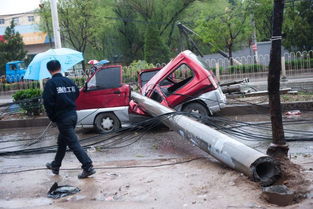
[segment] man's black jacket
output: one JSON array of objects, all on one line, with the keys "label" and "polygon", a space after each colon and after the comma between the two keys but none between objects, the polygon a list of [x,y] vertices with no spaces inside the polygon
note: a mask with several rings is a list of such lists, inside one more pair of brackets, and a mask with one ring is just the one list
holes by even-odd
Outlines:
[{"label": "man's black jacket", "polygon": [[46,83],[43,94],[44,106],[46,110],[47,114],[49,118],[52,122],[56,122],[64,117],[71,114],[75,114],[76,108],[75,101],[79,95],[79,90],[73,81],[67,78],[62,76],[59,72],[58,74],[53,75],[51,79]]}]

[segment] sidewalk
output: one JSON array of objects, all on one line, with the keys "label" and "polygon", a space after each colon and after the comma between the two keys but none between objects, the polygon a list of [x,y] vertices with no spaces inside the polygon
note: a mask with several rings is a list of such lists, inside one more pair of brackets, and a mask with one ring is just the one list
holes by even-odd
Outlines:
[{"label": "sidewalk", "polygon": [[[288,78],[288,76],[286,80],[281,80],[280,84],[280,88],[292,88],[292,90],[300,91],[313,92],[313,75],[310,75],[310,76],[302,78]],[[265,77],[264,80],[254,81],[252,81],[244,84],[248,87],[253,87],[259,91],[267,90],[267,80]]]},{"label": "sidewalk", "polygon": [[13,102],[13,98],[12,97],[13,93],[9,93],[9,94],[1,92],[0,95],[0,104],[4,104]]}]

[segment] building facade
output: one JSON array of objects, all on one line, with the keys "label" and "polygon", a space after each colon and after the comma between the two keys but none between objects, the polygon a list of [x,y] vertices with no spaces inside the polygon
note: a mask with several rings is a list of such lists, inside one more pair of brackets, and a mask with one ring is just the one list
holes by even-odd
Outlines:
[{"label": "building facade", "polygon": [[51,38],[49,38],[48,34],[40,30],[39,24],[40,20],[40,16],[33,11],[29,12],[15,14],[0,15],[0,41],[3,41],[6,28],[10,26],[12,19],[15,24],[15,30],[21,34],[28,55],[34,55],[38,53],[43,52],[51,48],[53,45]]}]

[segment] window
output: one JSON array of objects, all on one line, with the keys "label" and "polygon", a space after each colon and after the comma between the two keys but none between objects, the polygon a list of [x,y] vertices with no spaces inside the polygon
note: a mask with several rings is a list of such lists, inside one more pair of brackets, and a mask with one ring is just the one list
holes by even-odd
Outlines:
[{"label": "window", "polygon": [[141,86],[144,86],[155,74],[159,72],[159,70],[154,70],[150,71],[142,72],[140,75],[141,82]]},{"label": "window", "polygon": [[17,68],[15,64],[10,64],[10,70],[16,70]]},{"label": "window", "polygon": [[191,77],[193,77],[193,73],[191,69],[185,64],[180,65],[176,70],[175,70],[173,74],[175,75],[173,76],[176,81],[180,82]]},{"label": "window", "polygon": [[87,90],[107,89],[114,88],[118,88],[122,85],[121,82],[121,71],[119,67],[111,67],[113,68],[108,68],[102,69],[96,72],[96,74],[91,78],[87,84]]},{"label": "window", "polygon": [[14,24],[18,24],[19,23],[19,19],[20,18],[16,17],[12,19]]},{"label": "window", "polygon": [[187,84],[193,77],[193,71],[185,64],[183,64],[176,68],[174,72],[168,76],[162,81],[160,83],[161,88],[164,94],[167,96],[171,95],[173,93],[180,88]]},{"label": "window", "polygon": [[4,19],[0,19],[0,24],[5,24],[5,20]]},{"label": "window", "polygon": [[28,16],[28,21],[30,22],[34,22],[34,16]]}]

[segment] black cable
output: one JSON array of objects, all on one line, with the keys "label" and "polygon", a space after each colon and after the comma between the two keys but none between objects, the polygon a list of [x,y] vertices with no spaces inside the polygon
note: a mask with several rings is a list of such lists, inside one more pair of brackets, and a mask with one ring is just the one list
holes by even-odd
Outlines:
[{"label": "black cable", "polygon": [[[132,126],[128,128],[123,128],[114,132],[115,135],[111,135],[101,134],[83,139],[84,140],[80,140],[80,142],[92,139],[99,138],[106,136],[106,138],[96,142],[82,146],[85,149],[91,146],[102,143],[108,140],[116,137],[121,135],[122,134],[126,131],[133,130],[138,130],[143,129],[139,127],[150,122],[154,120],[158,120],[162,117],[172,114],[179,114],[174,112],[173,113],[169,113],[156,117],[137,123]],[[12,151],[0,152],[0,156],[11,155],[16,155],[35,154],[33,153],[39,154],[55,152],[57,146],[56,145],[53,145],[49,146],[36,148],[32,148],[19,150]],[[110,144],[115,142],[117,141],[112,141],[114,142],[109,142]]]},{"label": "black cable", "polygon": [[[212,117],[205,116],[201,116],[201,119],[206,119],[206,123],[220,131],[225,133],[229,135],[235,136],[241,139],[248,141],[267,140],[272,140],[268,135],[262,135],[261,133],[257,133],[241,129],[236,129],[227,127],[234,123],[238,123],[238,121],[233,121],[219,118],[219,119]],[[134,136],[129,138],[125,138],[125,140],[119,140],[121,139],[114,140],[113,139],[120,136],[125,133],[122,131],[140,130],[139,126],[149,122],[156,121],[159,123],[163,117],[169,117],[175,114],[177,114],[196,117],[195,115],[190,113],[172,112],[153,118],[147,120],[137,124],[129,128],[124,128],[121,132],[120,130],[115,133],[115,135],[109,135],[103,139],[83,146],[85,148],[99,144],[101,144],[101,148],[106,149],[115,148],[119,148],[131,145],[139,140],[139,138],[133,142],[128,145],[124,145],[119,147],[112,147],[111,145],[118,142],[123,143],[138,136]],[[24,150],[22,150],[0,153],[0,155],[23,154],[43,153],[54,152],[57,146],[53,145],[53,146],[44,147]],[[298,140],[305,141],[309,141],[313,138],[311,137],[304,138],[300,136],[296,138],[290,138],[286,137],[287,140],[293,141]],[[80,141],[98,138],[103,137],[100,135],[89,137]],[[245,122],[240,122],[242,127],[243,125],[247,126],[253,126],[253,124]],[[148,131],[154,127],[154,126],[150,124],[150,129],[145,128],[145,131]],[[111,142],[104,144],[102,143],[111,139]],[[312,132],[306,132],[309,136]],[[219,125],[222,121],[223,125]],[[260,129],[260,127],[257,128]]]},{"label": "black cable", "polygon": [[[95,167],[93,168],[97,170],[104,169],[102,170],[109,169],[121,169],[140,168],[151,168],[167,166],[174,165],[182,164],[187,163],[198,160],[203,159],[205,159],[205,157],[197,157],[195,158],[194,158],[183,161],[171,163],[162,164],[154,165],[146,165],[128,166],[117,166],[99,167]],[[47,170],[47,168],[35,168],[31,169],[26,169],[22,170],[5,172],[1,172],[0,175],[9,174],[13,174],[26,172],[42,170]],[[69,168],[67,169],[59,169],[62,170],[81,170],[81,168]]]},{"label": "black cable", "polygon": [[[252,132],[252,133],[242,128],[237,128],[239,123],[241,127],[250,126],[254,126],[250,124],[252,123],[247,123],[235,121],[223,120],[219,119],[219,122],[216,118],[205,116],[201,116],[201,120],[207,124],[227,134],[235,136],[244,140],[250,141],[263,140],[272,140],[269,136],[264,134]],[[123,128],[112,133],[114,135],[107,136],[99,135],[86,138],[81,140],[80,142],[83,142],[99,138],[103,138],[102,140],[94,142],[90,144],[83,146],[85,149],[89,147],[94,145],[101,144],[101,147],[105,149],[115,148],[119,148],[123,147],[128,146],[138,141],[140,138],[131,143],[127,145],[116,147],[110,146],[118,142],[123,143],[136,137],[127,138],[124,140],[112,140],[113,139],[120,136],[124,134],[125,131],[140,130],[139,126],[143,125],[143,123],[149,123],[156,121],[162,120],[162,117],[170,117],[171,115],[178,114],[195,117],[196,116],[189,113],[173,112],[149,119],[145,121],[141,124],[139,123],[127,128]],[[52,152],[56,149],[56,145],[50,146],[30,149],[5,152],[0,152],[0,156],[8,154],[24,154],[41,153],[45,153]],[[289,140],[301,140],[303,141],[312,139],[309,137],[305,138],[299,137],[290,139],[286,137]],[[286,130],[286,133],[290,133],[299,132],[298,130]],[[267,127],[262,127],[258,126],[258,128],[268,131],[271,129]],[[306,132],[301,132],[305,135],[309,135],[313,133],[308,131]],[[176,94],[179,95],[184,96],[192,98],[196,98],[196,97],[180,94]],[[103,143],[111,139],[111,142],[104,144]],[[237,127],[232,127],[233,123],[237,124]],[[154,127],[150,125],[150,129],[144,129],[147,131]],[[222,126],[215,122],[223,123]],[[226,126],[225,125],[231,126],[230,128]],[[211,101],[216,101],[215,99]],[[257,104],[251,103],[255,105]]]}]

